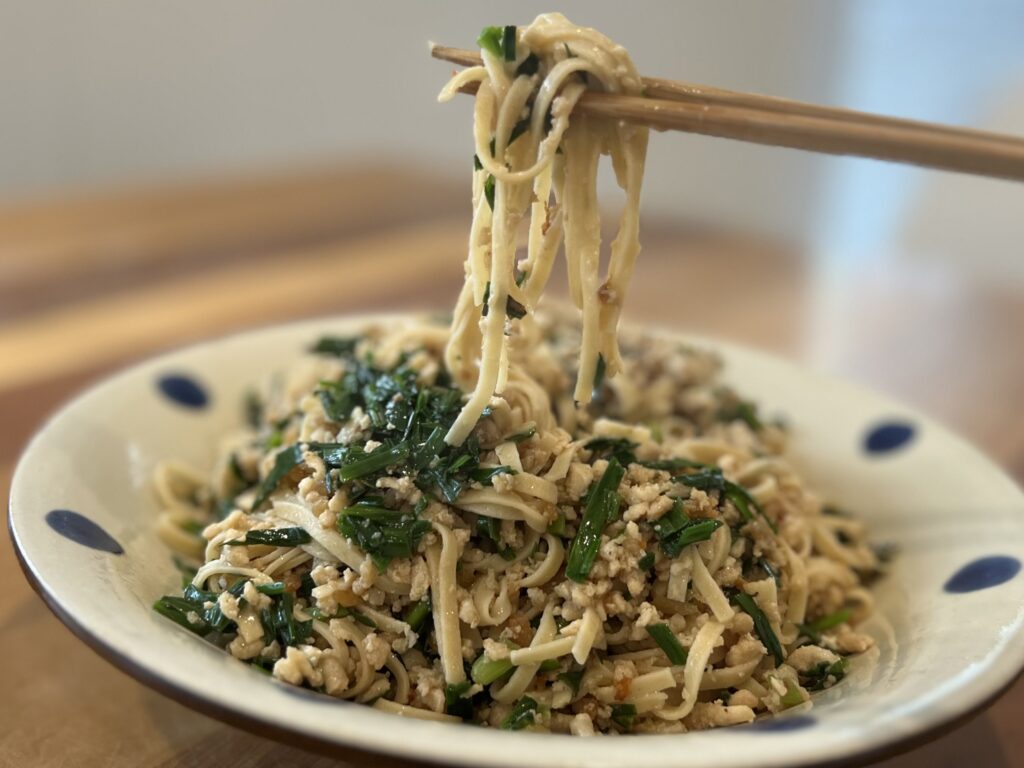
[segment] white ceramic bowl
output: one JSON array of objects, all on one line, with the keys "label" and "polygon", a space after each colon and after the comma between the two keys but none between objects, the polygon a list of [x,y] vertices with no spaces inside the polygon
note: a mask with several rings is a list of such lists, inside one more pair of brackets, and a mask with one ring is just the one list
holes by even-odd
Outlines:
[{"label": "white ceramic bowl", "polygon": [[893,543],[901,550],[889,574],[875,586],[880,619],[872,626],[879,652],[858,660],[844,683],[818,697],[813,709],[740,727],[678,735],[593,738],[521,733],[406,719],[297,689],[267,678],[158,616],[149,608],[156,597],[174,590],[180,579],[154,529],[156,510],[149,486],[151,471],[162,458],[179,457],[198,466],[210,465],[219,433],[241,421],[240,403],[247,385],[287,365],[323,333],[353,333],[374,317],[317,320],[250,332],[172,352],[123,372],[86,391],[49,420],[25,451],[13,479],[9,524],[26,576],[62,621],[99,653],[127,673],[198,710],[248,729],[336,754],[351,749],[412,759],[480,766],[709,766],[786,766],[855,763],[908,748],[987,704],[1012,682],[1024,666],[1024,496],[1013,482],[974,449],[922,415],[868,392],[737,346],[683,338],[693,344],[713,346],[725,359],[725,377],[739,392],[760,402],[767,413],[784,414],[792,429],[792,459],[822,495],[868,521],[875,541]]}]

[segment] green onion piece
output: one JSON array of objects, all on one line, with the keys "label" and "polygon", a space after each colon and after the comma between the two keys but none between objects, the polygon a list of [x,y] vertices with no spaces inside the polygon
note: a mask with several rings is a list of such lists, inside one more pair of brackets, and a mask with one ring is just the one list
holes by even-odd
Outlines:
[{"label": "green onion piece", "polygon": [[409,625],[413,632],[419,632],[430,615],[432,608],[431,598],[428,596],[422,599],[408,609],[404,616],[404,621]]},{"label": "green onion piece", "polygon": [[838,626],[849,621],[852,615],[851,609],[844,608],[839,610],[832,614],[818,619],[809,625],[815,631],[819,633]]},{"label": "green onion piece", "polygon": [[[157,600],[153,606],[154,611],[173,621],[188,630],[199,635],[206,635],[209,631],[209,626],[202,618],[202,607],[180,597],[170,596],[164,596]],[[199,621],[195,623],[191,622],[188,617],[189,612],[199,617]]]},{"label": "green onion piece", "polygon": [[508,441],[516,443],[522,442],[535,436],[537,430],[535,426],[532,426],[527,429],[519,433],[514,434],[505,438],[505,441]]},{"label": "green onion piece", "polygon": [[550,523],[547,529],[547,533],[560,537],[564,536],[566,532],[566,517],[564,512],[559,511],[556,516],[555,520]]},{"label": "green onion piece", "polygon": [[502,45],[501,46],[505,61],[511,62],[515,60],[516,56],[516,26],[509,25],[504,27],[503,34]]},{"label": "green onion piece", "polygon": [[557,678],[566,684],[571,690],[574,698],[578,695],[583,673],[583,669],[576,669],[560,674]]},{"label": "green onion piece", "polygon": [[485,197],[491,210],[493,210],[495,203],[495,179],[493,175],[488,174],[484,183],[484,191]]},{"label": "green onion piece", "polygon": [[530,53],[519,66],[516,71],[516,76],[524,75],[529,76],[535,74],[539,69],[539,60],[535,54]]},{"label": "green onion piece", "polygon": [[460,717],[465,720],[470,720],[473,716],[473,705],[471,699],[463,697],[464,695],[472,686],[471,680],[465,680],[459,683],[447,685],[445,689],[445,693],[446,713]]},{"label": "green onion piece", "polygon": [[801,684],[810,691],[820,691],[840,681],[845,677],[849,663],[848,658],[843,657],[832,663],[821,662],[800,675]]},{"label": "green onion piece", "polygon": [[228,545],[248,545],[289,546],[297,546],[311,542],[312,538],[306,530],[300,527],[289,527],[287,528],[248,531],[243,539],[233,540],[224,543]]},{"label": "green onion piece", "polygon": [[410,445],[404,440],[390,447],[379,447],[371,453],[343,465],[339,470],[339,477],[341,481],[346,482],[383,470],[390,466],[398,464],[410,455]]},{"label": "green onion piece", "polygon": [[472,481],[480,483],[485,486],[489,486],[493,485],[493,479],[498,476],[504,474],[508,474],[512,475],[517,474],[516,470],[507,465],[503,465],[495,467],[480,467],[468,474]]},{"label": "green onion piece", "polygon": [[688,657],[687,651],[683,648],[678,639],[666,622],[653,625],[647,625],[646,630],[666,655],[671,663],[676,666],[684,665]]},{"label": "green onion piece", "polygon": [[677,499],[670,510],[661,518],[654,523],[653,528],[659,540],[662,550],[666,556],[673,558],[677,557],[685,547],[707,540],[722,525],[721,521],[712,519],[694,520],[688,518],[683,511],[683,502]]},{"label": "green onion piece", "polygon": [[502,43],[503,32],[502,28],[495,26],[488,26],[483,28],[476,41],[479,47],[486,50],[496,57],[503,58]]},{"label": "green onion piece", "polygon": [[611,705],[611,721],[625,731],[632,731],[637,713],[636,706],[629,703],[617,703]]},{"label": "green onion piece", "polygon": [[561,665],[560,661],[557,659],[547,659],[540,663],[538,670],[541,673],[548,673],[559,669]]},{"label": "green onion piece", "polygon": [[297,466],[302,463],[303,457],[302,445],[297,444],[287,449],[283,450],[276,455],[273,467],[261,484],[251,508],[251,512],[257,510],[277,488],[283,479]]},{"label": "green onion piece", "polygon": [[599,548],[602,533],[610,518],[617,512],[620,501],[617,490],[625,470],[614,456],[609,462],[605,471],[601,478],[591,490],[577,534],[573,541],[567,559],[566,576],[573,581],[582,582],[588,578]]},{"label": "green onion piece", "polygon": [[780,575],[773,565],[764,557],[760,557],[757,562],[760,568],[765,572],[767,576],[773,579],[777,585],[781,585]]},{"label": "green onion piece", "polygon": [[747,522],[752,521],[754,517],[750,510],[751,506],[762,517],[773,532],[778,534],[778,529],[775,523],[767,517],[758,503],[745,488],[729,481],[723,481],[725,497],[735,505],[742,518]]},{"label": "green onion piece", "polygon": [[263,594],[268,595],[275,596],[283,594],[286,590],[286,586],[284,582],[278,581],[255,586],[257,591]]},{"label": "green onion piece", "polygon": [[481,654],[474,663],[471,669],[471,677],[473,681],[481,685],[488,685],[505,677],[513,671],[514,667],[509,659],[491,660],[485,654]]},{"label": "green onion piece", "polygon": [[631,463],[636,463],[636,457],[634,451],[638,444],[624,438],[597,437],[590,440],[583,447],[593,453],[595,458],[599,457],[608,458],[616,458],[620,464],[627,465]]},{"label": "green onion piece", "polygon": [[787,689],[786,693],[779,699],[785,708],[797,706],[803,703],[803,698],[797,686],[791,681],[786,682]]},{"label": "green onion piece", "polygon": [[721,468],[714,467],[714,468],[703,469],[693,473],[680,475],[672,479],[690,487],[705,491],[714,490],[720,490],[725,486],[725,482]]},{"label": "green onion piece", "polygon": [[595,395],[600,389],[604,381],[606,372],[606,363],[603,355],[599,353],[592,387],[592,391]]},{"label": "green onion piece", "polygon": [[683,458],[673,458],[664,460],[656,460],[640,462],[643,466],[651,469],[668,471],[674,473],[678,472],[683,469],[711,469],[711,466],[696,461]]},{"label": "green onion piece", "polygon": [[353,357],[359,339],[354,337],[323,337],[309,350],[314,353],[332,355],[340,357]]},{"label": "green onion piece", "polygon": [[639,559],[637,565],[640,570],[645,571],[649,571],[655,563],[655,552],[647,552],[644,556]]},{"label": "green onion piece", "polygon": [[690,545],[708,540],[711,536],[722,524],[721,520],[707,519],[699,521],[691,521],[679,534],[676,538],[674,544],[681,550]]},{"label": "green onion piece", "polygon": [[768,618],[757,604],[753,597],[743,592],[735,592],[730,596],[730,601],[737,605],[753,619],[755,631],[774,658],[777,665],[782,664],[786,658],[778,638],[772,629]]},{"label": "green onion piece", "polygon": [[500,728],[506,730],[518,731],[534,724],[538,710],[538,702],[529,696],[524,696],[515,705],[510,713],[501,721]]}]

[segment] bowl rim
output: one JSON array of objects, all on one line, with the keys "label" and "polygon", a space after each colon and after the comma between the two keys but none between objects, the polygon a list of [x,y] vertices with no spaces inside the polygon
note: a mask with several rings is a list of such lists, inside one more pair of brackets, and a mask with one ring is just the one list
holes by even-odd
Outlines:
[{"label": "bowl rim", "polygon": [[[343,755],[380,761],[381,757],[402,765],[471,764],[466,758],[454,762],[444,754],[414,756],[398,742],[375,742],[371,748],[341,739],[333,739],[284,725],[274,719],[244,712],[192,691],[118,650],[99,634],[90,630],[65,607],[32,565],[15,528],[15,499],[19,478],[26,474],[25,457],[53,423],[98,391],[134,376],[146,368],[186,353],[271,332],[324,331],[332,325],[352,326],[392,322],[421,317],[424,312],[412,310],[397,312],[369,312],[324,315],[233,330],[190,343],[177,345],[138,359],[110,373],[96,377],[45,417],[23,449],[11,477],[6,527],[20,568],[30,585],[56,618],[101,658],[149,688],[189,708],[245,731],[332,757]],[[966,708],[931,717],[929,724],[905,735],[890,732],[865,749],[853,749],[840,756],[799,761],[791,764],[809,768],[858,766],[902,754],[930,742],[976,718],[1024,676],[1024,649],[1009,675],[990,666],[957,688],[959,693],[974,692],[973,702]],[[971,443],[913,407],[867,387],[789,359],[784,356],[728,340],[667,328],[651,323],[623,323],[624,327],[706,348],[733,351],[754,358],[778,363],[822,382],[841,384],[848,391],[875,397],[973,453],[1022,492],[1018,482]],[[645,734],[634,738],[653,738]]]}]

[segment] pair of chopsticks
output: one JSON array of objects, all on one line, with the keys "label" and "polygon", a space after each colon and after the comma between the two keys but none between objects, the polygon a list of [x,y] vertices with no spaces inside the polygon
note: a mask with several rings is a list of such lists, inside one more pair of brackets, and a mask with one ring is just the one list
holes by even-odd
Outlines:
[{"label": "pair of chopsticks", "polygon": [[[645,96],[630,96],[587,91],[575,107],[581,112],[610,119],[619,119],[646,125],[659,130],[674,130],[837,155],[852,155],[991,177],[1024,181],[1024,138],[885,116],[662,79],[644,77]],[[463,66],[479,65],[482,59],[477,52],[431,44],[431,56]],[[475,85],[464,90],[473,93]]]}]

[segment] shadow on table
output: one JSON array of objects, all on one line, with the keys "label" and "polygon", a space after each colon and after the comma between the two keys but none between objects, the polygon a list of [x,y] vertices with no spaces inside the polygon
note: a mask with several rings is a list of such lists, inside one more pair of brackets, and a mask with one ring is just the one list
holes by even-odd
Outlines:
[{"label": "shadow on table", "polygon": [[986,712],[967,724],[930,743],[901,756],[873,764],[873,768],[962,768],[966,766],[976,766],[980,768],[1015,768],[1020,765],[1019,756],[1008,757],[1000,743],[999,734]]}]

